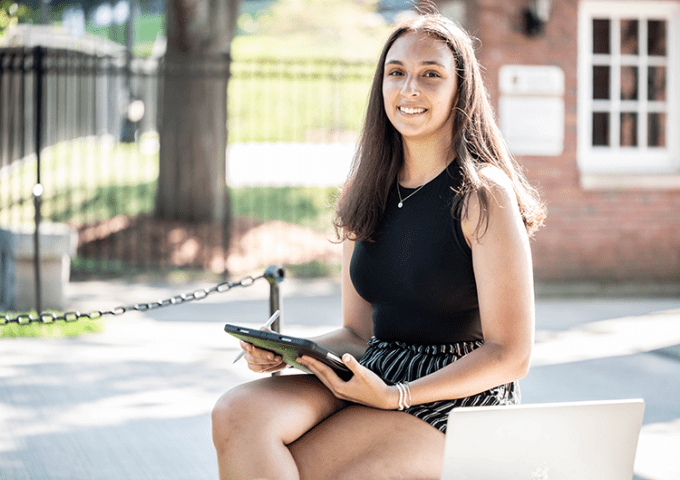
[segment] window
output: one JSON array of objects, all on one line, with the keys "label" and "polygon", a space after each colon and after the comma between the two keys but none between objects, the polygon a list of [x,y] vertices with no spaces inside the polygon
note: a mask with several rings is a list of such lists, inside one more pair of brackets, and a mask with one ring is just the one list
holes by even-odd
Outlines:
[{"label": "window", "polygon": [[680,55],[678,44],[680,4],[676,2],[646,1],[585,1],[580,4],[579,19],[578,86],[578,165],[586,180],[601,176],[677,175],[677,185],[680,185],[680,111],[678,59]]}]

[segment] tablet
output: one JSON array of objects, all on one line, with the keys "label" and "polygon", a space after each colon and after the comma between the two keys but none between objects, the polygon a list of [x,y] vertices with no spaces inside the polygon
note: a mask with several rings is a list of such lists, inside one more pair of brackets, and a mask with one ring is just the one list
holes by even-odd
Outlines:
[{"label": "tablet", "polygon": [[310,340],[273,332],[227,324],[224,328],[226,332],[237,338],[252,344],[260,348],[274,352],[282,356],[284,362],[307,373],[312,373],[307,367],[296,362],[296,358],[305,355],[312,357],[331,367],[341,379],[348,380],[354,374],[343,364],[339,356],[326,348]]}]

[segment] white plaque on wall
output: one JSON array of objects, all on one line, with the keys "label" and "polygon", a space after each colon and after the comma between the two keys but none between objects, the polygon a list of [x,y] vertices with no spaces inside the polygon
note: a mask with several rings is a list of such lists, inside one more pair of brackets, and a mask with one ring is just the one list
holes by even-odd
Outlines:
[{"label": "white plaque on wall", "polygon": [[559,67],[545,66],[504,65],[499,72],[499,82],[500,92],[499,107],[500,127],[511,151],[515,155],[555,156],[562,154],[564,141],[564,73]]}]

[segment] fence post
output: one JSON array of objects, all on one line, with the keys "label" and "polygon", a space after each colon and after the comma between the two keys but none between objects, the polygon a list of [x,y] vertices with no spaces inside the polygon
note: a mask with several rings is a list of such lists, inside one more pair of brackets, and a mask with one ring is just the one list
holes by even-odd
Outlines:
[{"label": "fence post", "polygon": [[41,206],[43,187],[41,183],[41,152],[42,130],[43,102],[43,87],[44,65],[43,61],[44,51],[42,47],[38,46],[34,48],[35,95],[35,141],[36,163],[36,183],[32,191],[34,199],[35,217],[34,250],[35,292],[36,300],[35,307],[38,313],[42,313],[41,277],[40,262],[40,238]]}]

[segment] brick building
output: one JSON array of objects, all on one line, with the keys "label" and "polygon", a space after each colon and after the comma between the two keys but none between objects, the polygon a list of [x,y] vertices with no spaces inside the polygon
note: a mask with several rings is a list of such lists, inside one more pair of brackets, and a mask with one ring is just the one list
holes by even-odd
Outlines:
[{"label": "brick building", "polygon": [[530,181],[539,188],[550,212],[545,227],[537,233],[533,243],[536,282],[594,282],[604,286],[623,283],[665,285],[677,293],[680,281],[680,1],[540,0],[488,0],[438,1],[440,11],[458,20],[481,41],[478,53],[495,110],[513,153],[526,168]]}]

